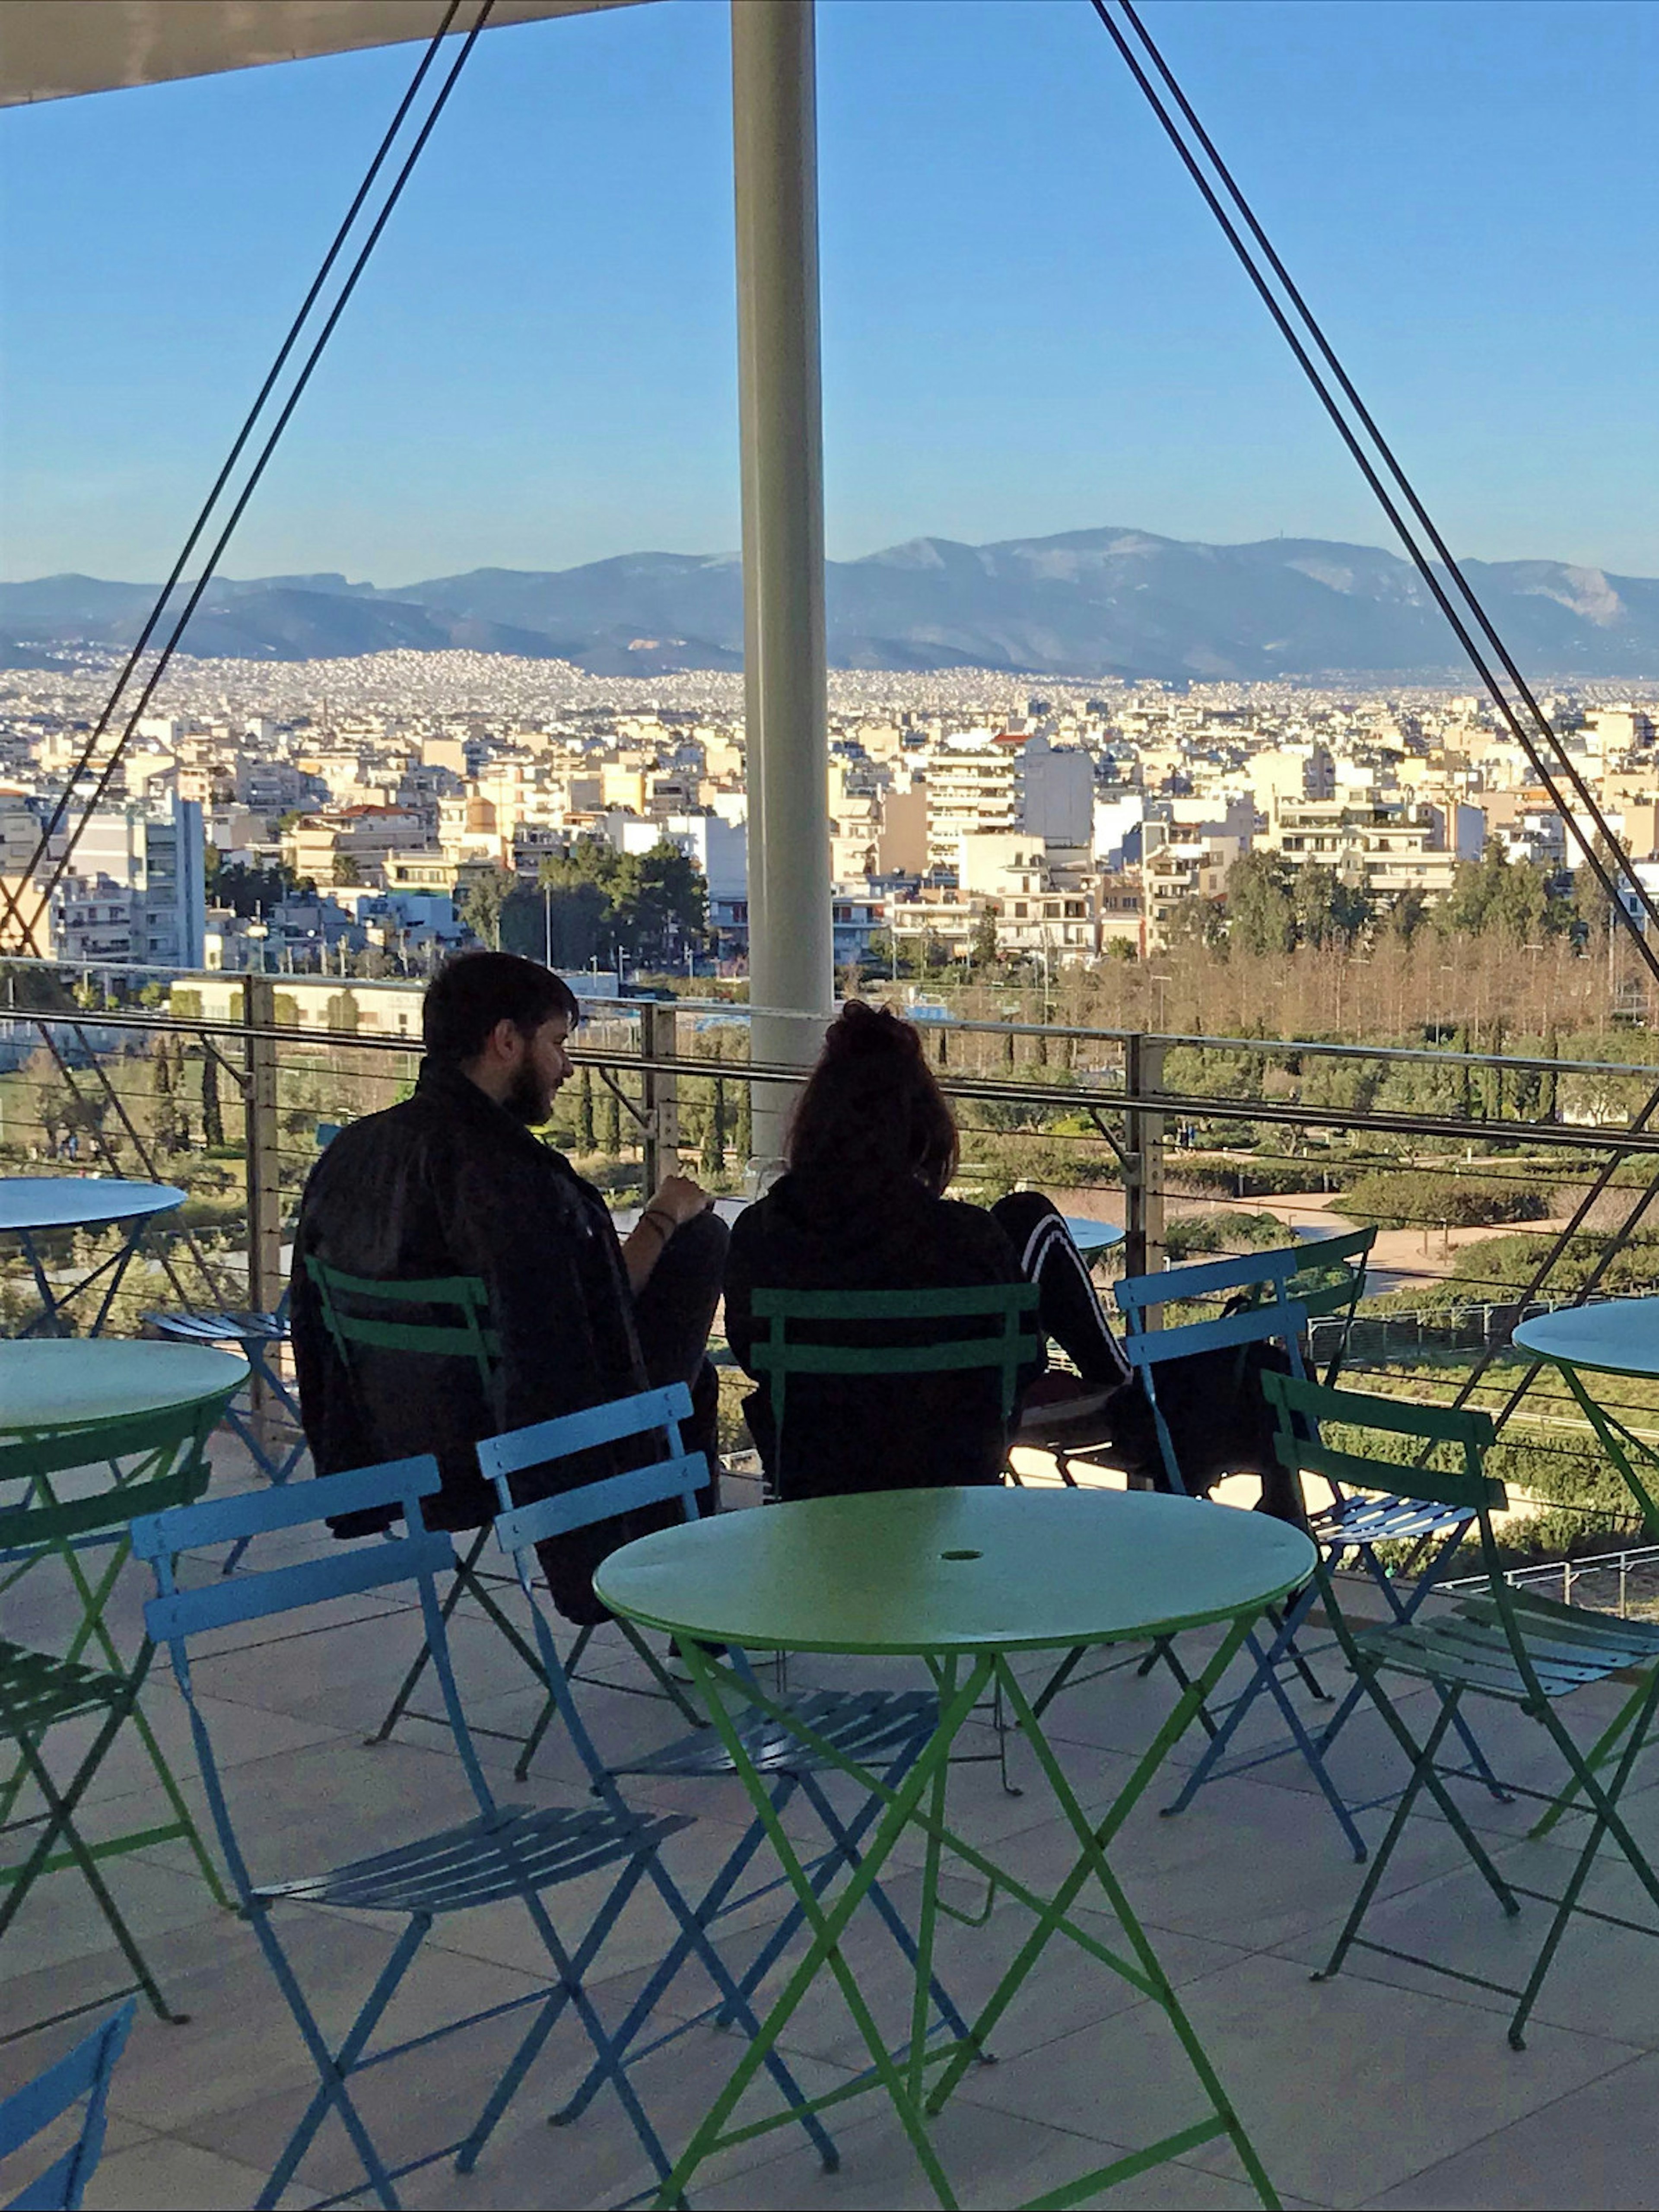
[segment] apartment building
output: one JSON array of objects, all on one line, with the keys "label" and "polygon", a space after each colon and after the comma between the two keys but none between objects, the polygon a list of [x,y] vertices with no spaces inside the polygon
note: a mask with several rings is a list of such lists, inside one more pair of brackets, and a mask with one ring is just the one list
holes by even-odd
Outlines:
[{"label": "apartment building", "polygon": [[1486,818],[1479,808],[1455,801],[1443,806],[1419,800],[1374,795],[1368,799],[1285,800],[1275,804],[1260,844],[1279,853],[1292,868],[1315,861],[1327,866],[1383,902],[1410,889],[1438,896],[1449,889],[1458,860],[1479,857],[1485,842]]},{"label": "apartment building", "polygon": [[[72,864],[46,902],[44,875],[32,886],[11,877],[7,888],[21,893],[20,913],[0,938],[0,949],[21,951],[28,944],[27,922],[34,923],[34,942],[65,963],[117,962],[138,965],[199,967],[203,961],[206,919],[203,817],[199,804],[174,797],[165,813],[151,815],[137,807],[100,810],[87,818],[75,848]],[[48,854],[48,868],[62,859],[67,842],[61,830]]]},{"label": "apartment building", "polygon": [[1161,950],[1169,942],[1179,910],[1188,900],[1224,898],[1226,876],[1232,865],[1249,846],[1249,839],[1238,835],[1213,834],[1166,836],[1144,853],[1141,869],[1145,944],[1149,951]]}]

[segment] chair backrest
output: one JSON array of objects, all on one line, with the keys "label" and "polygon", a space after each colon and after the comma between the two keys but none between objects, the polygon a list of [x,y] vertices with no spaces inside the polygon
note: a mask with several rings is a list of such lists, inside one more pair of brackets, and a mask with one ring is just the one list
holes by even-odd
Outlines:
[{"label": "chair backrest", "polygon": [[1310,1320],[1336,1320],[1335,1343],[1318,1379],[1333,1388],[1346,1360],[1356,1310],[1365,1287],[1367,1262],[1377,1233],[1376,1224],[1330,1237],[1311,1240],[1299,1248],[1302,1263],[1287,1280],[1286,1295],[1303,1305]]},{"label": "chair backrest", "polygon": [[[435,1457],[423,1455],[229,1498],[181,1506],[133,1522],[133,1551],[153,1565],[159,1594],[145,1606],[147,1632],[167,1649],[187,1708],[204,1784],[228,1863],[246,1905],[252,1884],[232,1824],[211,1739],[194,1695],[188,1649],[192,1638],[240,1623],[289,1613],[330,1601],[413,1581],[418,1591],[425,1634],[462,1764],[482,1810],[495,1808],[460,1705],[435,1580],[454,1566],[451,1536],[424,1527],[419,1500],[441,1490],[441,1476]],[[179,1589],[173,1564],[180,1551],[323,1524],[329,1518],[390,1505],[401,1510],[404,1533],[345,1545],[289,1565],[240,1571],[196,1589]]]},{"label": "chair backrest", "polygon": [[137,2000],[131,1999],[91,2034],[33,2081],[0,2102],[0,2160],[15,2155],[84,2099],[86,2105],[76,2140],[7,2203],[6,2212],[78,2212],[84,2188],[97,2166],[104,2138],[109,2082],[131,2026]]},{"label": "chair backrest", "polygon": [[1304,1374],[1301,1348],[1305,1326],[1305,1310],[1297,1303],[1279,1299],[1208,1321],[1196,1321],[1166,1328],[1131,1328],[1123,1339],[1123,1350],[1133,1373],[1139,1376],[1151,1409],[1167,1476],[1176,1493],[1186,1494],[1187,1486],[1157,1385],[1155,1370],[1160,1365],[1203,1353],[1231,1349],[1238,1352],[1238,1376],[1242,1382],[1249,1346],[1279,1340],[1285,1346],[1294,1376]]},{"label": "chair backrest", "polygon": [[[0,1560],[18,1559],[33,1552],[93,1540],[135,1519],[196,1501],[209,1485],[208,1442],[236,1384],[222,1395],[194,1403],[28,1437],[0,1444]],[[89,1494],[59,1501],[54,1492],[53,1476],[106,1465],[112,1478]]]},{"label": "chair backrest", "polygon": [[[1513,1624],[1511,1596],[1498,1553],[1491,1516],[1508,1506],[1504,1484],[1486,1472],[1486,1455],[1496,1441],[1492,1417],[1483,1411],[1389,1399],[1269,1372],[1262,1376],[1265,1392],[1276,1413],[1275,1449],[1281,1464],[1293,1475],[1318,1474],[1337,1489],[1356,1488],[1462,1510],[1477,1522],[1488,1582],[1524,1673],[1531,1670]],[[1400,1440],[1418,1449],[1397,1458],[1353,1449],[1341,1431],[1352,1430]]]},{"label": "chair backrest", "polygon": [[[708,1485],[711,1474],[704,1454],[685,1452],[679,1426],[693,1412],[689,1386],[678,1382],[479,1440],[477,1449],[481,1472],[495,1483],[502,1510],[494,1526],[503,1548],[515,1554],[540,1541],[674,1497],[683,1499],[688,1518],[696,1518],[695,1492]],[[662,1458],[613,1476],[583,1481],[526,1504],[516,1504],[510,1486],[513,1474],[653,1431],[665,1436],[669,1449]]]},{"label": "chair backrest", "polygon": [[[1036,1365],[1041,1355],[1037,1289],[1031,1282],[1018,1281],[941,1289],[819,1291],[768,1288],[754,1290],[750,1304],[755,1328],[750,1358],[751,1370],[766,1379],[780,1461],[782,1455],[789,1376],[889,1377],[978,1371],[996,1376],[1003,1421],[1012,1419],[1022,1369]],[[950,1333],[932,1335],[918,1325],[945,1323]]]},{"label": "chair backrest", "polygon": [[[679,1426],[693,1412],[687,1384],[678,1382],[483,1439],[476,1446],[481,1469],[495,1485],[501,1509],[493,1526],[499,1544],[512,1559],[530,1607],[539,1655],[562,1723],[599,1789],[608,1799],[615,1785],[577,1711],[540,1599],[535,1546],[544,1540],[654,1504],[678,1499],[685,1520],[698,1518],[696,1494],[710,1481],[705,1455],[685,1452]],[[663,1435],[668,1446],[663,1457],[615,1475],[582,1481],[526,1504],[514,1502],[510,1478],[529,1468],[544,1467],[587,1451],[653,1433]]]},{"label": "chair backrest", "polygon": [[1305,1262],[1304,1248],[1288,1246],[1239,1256],[1183,1264],[1156,1273],[1121,1278],[1113,1285],[1114,1295],[1125,1319],[1130,1334],[1148,1328],[1147,1316],[1166,1306],[1228,1292],[1244,1295],[1251,1303],[1261,1303],[1267,1295],[1281,1302],[1288,1297],[1287,1285]]},{"label": "chair backrest", "polygon": [[486,1288],[480,1278],[465,1275],[404,1280],[379,1280],[347,1274],[309,1254],[303,1263],[317,1291],[325,1324],[347,1370],[352,1368],[354,1349],[386,1350],[422,1357],[471,1358],[482,1383],[488,1388],[501,1358],[500,1337],[490,1325]]},{"label": "chair backrest", "polygon": [[[1292,1474],[1311,1473],[1343,1486],[1484,1512],[1505,1510],[1508,1497],[1503,1481],[1485,1473],[1485,1456],[1496,1440],[1492,1415],[1477,1409],[1444,1407],[1332,1388],[1303,1378],[1267,1372],[1262,1376],[1265,1391],[1279,1418],[1274,1445],[1281,1463]],[[1372,1431],[1428,1448],[1408,1459],[1387,1457],[1330,1443],[1325,1424]],[[1461,1464],[1451,1468],[1425,1464],[1428,1451],[1443,1445],[1453,1446]]]}]

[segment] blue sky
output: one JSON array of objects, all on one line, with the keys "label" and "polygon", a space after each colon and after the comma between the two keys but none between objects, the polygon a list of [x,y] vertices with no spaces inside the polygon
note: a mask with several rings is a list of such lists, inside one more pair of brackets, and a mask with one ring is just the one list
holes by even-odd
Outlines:
[{"label": "blue sky", "polygon": [[[1364,492],[1084,0],[823,0],[818,24],[830,550],[844,558],[920,533],[977,540],[1113,524],[1226,542],[1285,532],[1389,543]],[[738,542],[727,15],[720,0],[667,3],[485,34],[225,564],[234,575],[332,568],[390,584],[490,563],[550,568],[639,548],[714,550]],[[1147,0],[1146,18],[1457,550],[1483,558],[1549,556],[1659,575],[1654,84],[1659,10],[1640,0]],[[408,47],[1,112],[0,570],[150,577],[163,572],[414,64]]]}]

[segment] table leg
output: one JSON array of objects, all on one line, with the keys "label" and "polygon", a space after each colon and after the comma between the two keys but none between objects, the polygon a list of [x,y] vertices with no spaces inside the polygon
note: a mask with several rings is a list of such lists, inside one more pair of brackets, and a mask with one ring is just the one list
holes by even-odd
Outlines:
[{"label": "table leg", "polygon": [[1659,1457],[1620,1423],[1613,1422],[1588,1391],[1576,1367],[1564,1366],[1559,1368],[1581,1411],[1638,1504],[1649,1539],[1659,1538],[1659,1506],[1638,1474],[1620,1438],[1625,1438],[1644,1457],[1659,1468]]},{"label": "table leg", "polygon": [[[1659,1536],[1659,1510],[1620,1438],[1623,1437],[1644,1457],[1659,1466],[1659,1456],[1621,1425],[1612,1421],[1586,1389],[1577,1367],[1560,1364],[1557,1368],[1601,1445],[1639,1505],[1649,1537]],[[1611,1758],[1636,1717],[1648,1690],[1645,1677],[1586,1756],[1586,1766],[1593,1773]],[[1579,1794],[1578,1782],[1571,1778],[1559,1796],[1528,1832],[1528,1840],[1538,1840],[1547,1835]]]},{"label": "table leg", "polygon": [[[957,2202],[930,2139],[928,2120],[940,2112],[1051,1939],[1060,1933],[1152,2000],[1167,2016],[1209,2104],[1210,2116],[1034,2201],[1035,2208],[1067,2207],[1209,2141],[1228,2137],[1263,2206],[1278,2206],[1272,2185],[1107,1858],[1107,1848],[1243,1645],[1255,1614],[1232,1622],[1212,1657],[1190,1684],[1101,1822],[1091,1825],[1074,1795],[1004,1653],[976,1655],[961,1683],[959,1659],[946,1656],[931,1662],[941,1692],[940,1723],[921,1756],[896,1789],[843,1757],[742,1678],[688,1644],[685,1652],[715,1723],[813,1930],[814,1940],[725,2089],[663,2187],[658,2203],[673,2204],[699,2164],[714,2152],[798,2118],[784,2112],[744,2129],[726,2129],[731,2112],[824,1965],[830,1968],[873,2061],[872,2072],[810,2104],[814,2110],[878,2085],[885,2088],[941,2207]],[[1077,1865],[1051,1897],[1042,1896],[945,1824],[951,1745],[989,1680],[1000,1686],[1082,1850]],[[772,1810],[723,1698],[722,1685],[781,1723],[883,1800],[886,1808],[859,1875],[826,1910]],[[939,1910],[939,1874],[947,1850],[1035,1915],[1035,1929],[966,2034],[927,2051],[927,1988]],[[900,2074],[838,1946],[853,1914],[906,1826],[920,1826],[927,1837],[909,2036]],[[1075,1921],[1069,1908],[1091,1877],[1102,1889],[1133,1955],[1121,1956]],[[945,2068],[931,2094],[924,2095],[924,2069]]]},{"label": "table leg", "polygon": [[[886,1790],[859,1766],[830,1753],[835,1763],[874,1788],[888,1802],[860,1862],[834,1902],[826,1908],[777,1816],[766,1786],[748,1753],[725,1697],[732,1689],[743,1702],[779,1713],[754,1687],[684,1636],[681,1648],[714,1722],[812,1932],[812,1942],[658,2195],[657,2203],[665,2208],[679,2204],[695,2169],[716,2150],[799,2121],[801,2111],[820,2110],[871,2087],[868,2077],[743,2128],[730,2130],[725,2124],[824,1966],[829,1966],[871,2057],[875,2078],[885,2088],[941,2206],[954,2210],[957,2202],[929,2139],[924,2114],[902,2075],[840,1948],[842,1936],[928,1789],[947,1776],[951,1747],[993,1674],[990,1657],[975,1657],[963,1685],[942,1708],[935,1733],[896,1790]],[[925,2008],[927,1975],[920,1961],[917,1969]],[[935,2061],[950,2055],[954,2044],[931,2055]],[[810,1731],[797,1729],[805,1741],[813,1741]]]},{"label": "table leg", "polygon": [[59,1314],[58,1302],[45,1270],[33,1235],[26,1231],[20,1233],[22,1249],[33,1277],[37,1291],[42,1301],[42,1312],[26,1324],[20,1334],[30,1334],[42,1322],[55,1325],[48,1328],[47,1334],[55,1334]]},{"label": "table leg", "polygon": [[144,1222],[141,1219],[129,1226],[124,1245],[116,1259],[112,1275],[88,1334],[93,1338],[99,1337],[143,1232]]}]

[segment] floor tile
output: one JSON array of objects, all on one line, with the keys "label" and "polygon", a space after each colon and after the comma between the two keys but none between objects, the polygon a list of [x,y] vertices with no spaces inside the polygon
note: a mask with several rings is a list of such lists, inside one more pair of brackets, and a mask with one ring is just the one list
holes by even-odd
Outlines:
[{"label": "floor tile", "polygon": [[1646,2056],[1485,2136],[1370,2200],[1377,2212],[1486,2212],[1486,2208],[1501,2206],[1512,2212],[1644,2212],[1655,2203],[1656,2136],[1650,2118],[1659,2103],[1659,2059]]},{"label": "floor tile", "polygon": [[[1609,2039],[1540,2027],[1524,2055],[1471,2029],[1484,2015],[1437,1998],[1348,1979],[1316,1987],[1291,1962],[1253,1957],[1189,1985],[1180,1993],[1194,2029],[1276,2187],[1318,2203],[1356,2206],[1492,2130],[1627,2063],[1632,2048]],[[1166,2022],[1146,2004],[1067,2039],[966,2078],[959,2094],[969,2100],[1110,2141],[1152,2139],[1200,2118],[1205,2101]],[[1188,2154],[1208,2171],[1238,2173],[1231,2148],[1218,2141]]]}]

